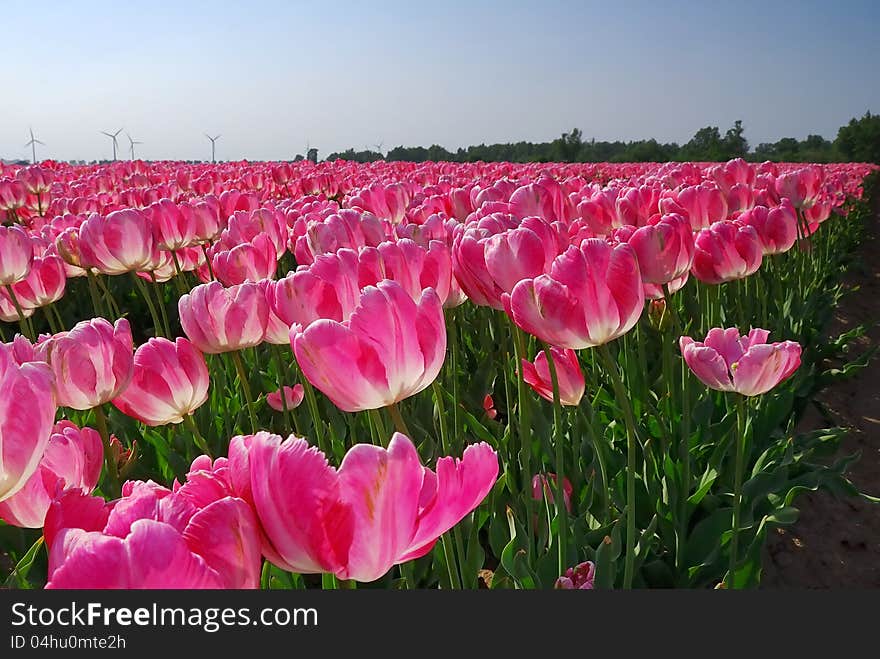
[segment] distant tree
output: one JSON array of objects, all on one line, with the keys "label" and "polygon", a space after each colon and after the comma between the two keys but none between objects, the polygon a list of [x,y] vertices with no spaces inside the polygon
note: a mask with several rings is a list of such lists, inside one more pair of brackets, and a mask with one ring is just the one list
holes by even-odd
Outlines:
[{"label": "distant tree", "polygon": [[318,163],[318,149],[314,147],[310,147],[307,152],[306,158],[313,163]]},{"label": "distant tree", "polygon": [[733,127],[729,128],[722,142],[722,159],[744,158],[747,154],[749,149],[748,143],[744,136],[744,130],[741,120],[736,120]]},{"label": "distant tree", "polygon": [[679,155],[681,159],[695,161],[717,161],[722,159],[723,155],[723,144],[720,132],[717,126],[707,126],[697,131],[692,139],[681,148]]},{"label": "distant tree", "polygon": [[862,118],[858,119],[853,118],[847,125],[840,128],[834,145],[847,160],[857,162],[867,162],[880,163],[880,115],[868,111]]},{"label": "distant tree", "polygon": [[552,148],[555,156],[561,162],[574,162],[577,158],[583,146],[582,131],[574,127],[570,133],[563,133],[559,139],[552,141]]}]

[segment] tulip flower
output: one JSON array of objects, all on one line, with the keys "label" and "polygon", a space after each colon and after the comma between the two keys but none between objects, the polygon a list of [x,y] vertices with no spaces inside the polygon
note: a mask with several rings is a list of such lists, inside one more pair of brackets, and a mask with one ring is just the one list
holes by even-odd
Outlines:
[{"label": "tulip flower", "polygon": [[554,585],[554,589],[593,589],[594,585],[595,571],[595,564],[591,561],[585,561],[572,568],[568,568],[563,575],[558,578]]},{"label": "tulip flower", "polygon": [[263,554],[279,568],[300,573],[334,573],[338,578],[369,582],[383,576],[392,566],[427,554],[442,535],[478,506],[494,485],[499,468],[496,452],[485,442],[466,447],[461,460],[446,456],[438,460],[436,472],[422,465],[410,438],[395,432],[386,448],[359,443],[347,451],[338,470],[329,465],[326,458],[316,447],[310,447],[305,439],[290,436],[287,440],[264,432],[253,435],[234,437],[230,445],[229,469],[235,493],[252,504],[262,527]]},{"label": "tulip flower", "polygon": [[269,406],[274,410],[279,412],[283,412],[285,403],[288,410],[294,409],[302,403],[304,396],[304,389],[302,384],[297,384],[292,387],[288,386],[283,387],[284,402],[282,399],[282,390],[280,389],[274,392],[267,394],[266,399]]},{"label": "tulip flower", "polygon": [[46,520],[46,537],[49,548],[49,569],[47,589],[106,589],[255,588],[259,586],[260,563],[258,524],[250,507],[245,501],[230,494],[224,478],[216,474],[204,476],[200,471],[190,471],[187,483],[174,492],[150,482],[129,482],[124,486],[121,498],[107,505],[101,500],[76,493],[68,494],[50,508]]},{"label": "tulip flower", "polygon": [[17,300],[23,308],[28,308],[32,309],[44,307],[57,301],[64,295],[67,278],[64,263],[60,257],[53,255],[48,255],[41,258],[37,257],[33,261],[31,271],[25,279],[13,285],[12,288]]},{"label": "tulip flower", "polygon": [[219,282],[215,281],[197,286],[189,293],[181,297],[178,304],[181,326],[189,339],[202,353],[213,354],[235,351],[260,344],[264,339],[268,321],[268,306],[265,296],[256,283],[248,282],[226,288]]},{"label": "tulip flower", "polygon": [[36,346],[37,356],[51,366],[55,376],[58,405],[79,410],[87,410],[103,404],[118,396],[128,385],[133,375],[133,343],[129,322],[125,319],[118,319],[114,325],[102,318],[79,322],[72,330],[54,335]]},{"label": "tulip flower", "polygon": [[693,234],[687,221],[680,215],[665,215],[651,224],[636,229],[627,241],[636,253],[642,278],[645,283],[660,285],[666,284],[685,275],[690,268],[694,257],[694,245]]},{"label": "tulip flower", "polygon": [[[550,351],[556,371],[559,394],[561,404],[565,406],[578,406],[585,390],[585,381],[576,354],[574,350],[551,347]],[[541,350],[533,363],[522,358],[523,379],[530,387],[543,398],[553,403],[554,397],[552,380],[546,352]]]},{"label": "tulip flower", "polygon": [[397,281],[385,280],[377,285],[365,288],[358,305],[349,320],[341,322],[325,319],[316,320],[303,330],[291,329],[291,340],[296,358],[307,380],[326,395],[341,410],[352,412],[389,406],[428,387],[438,375],[445,356],[446,346],[446,329],[440,301],[433,289],[425,289],[417,304]]},{"label": "tulip flower", "polygon": [[0,503],[0,518],[14,526],[29,528],[43,528],[46,514],[52,501],[59,492],[69,488],[75,488],[85,494],[91,494],[99,481],[103,459],[103,448],[100,436],[97,431],[87,427],[80,429],[66,419],[55,424],[37,469],[18,492]]},{"label": "tulip flower", "polygon": [[156,243],[159,249],[163,250],[174,251],[190,246],[197,240],[196,236],[197,228],[196,216],[192,213],[185,213],[173,202],[169,199],[163,199],[151,205],[147,209]]},{"label": "tulip flower", "polygon": [[739,215],[736,220],[742,224],[754,228],[761,242],[763,254],[766,255],[783,253],[791,249],[797,239],[798,225],[796,212],[789,200],[785,199],[780,205],[769,209],[764,206],[757,206]]},{"label": "tulip flower", "polygon": [[483,409],[489,419],[493,420],[497,417],[498,413],[494,406],[495,404],[492,395],[487,393],[483,400]]},{"label": "tulip flower", "polygon": [[104,274],[113,275],[131,272],[152,270],[159,263],[159,254],[148,217],[144,212],[132,209],[111,212],[105,216],[93,214],[80,226],[78,243],[81,263],[85,267],[90,267]]},{"label": "tulip flower", "polygon": [[[551,506],[555,504],[554,493],[557,489],[557,478],[556,474],[551,473],[546,476],[543,474],[534,474],[532,481],[532,500],[539,501],[546,499]],[[564,477],[563,480],[563,497],[566,510],[571,513],[571,497],[573,493],[573,487],[569,479]]]},{"label": "tulip flower", "polygon": [[644,306],[644,294],[639,267],[634,251],[629,245],[621,244],[613,247],[602,239],[586,239],[578,246],[572,246],[554,260],[549,273],[520,281],[509,295],[505,294],[503,299],[506,312],[520,328],[550,344],[564,348],[578,349],[597,346],[609,342],[630,330],[638,321]]},{"label": "tulip flower", "polygon": [[0,285],[5,286],[14,284],[25,279],[31,270],[34,257],[30,237],[20,226],[7,226],[0,226]]},{"label": "tulip flower", "polygon": [[348,319],[355,310],[360,299],[361,289],[358,280],[358,255],[352,250],[343,248],[334,254],[319,254],[310,266],[303,266],[265,289],[271,309],[280,320],[290,327],[296,324],[306,326],[318,319],[328,319],[342,322]]},{"label": "tulip flower", "polygon": [[126,389],[112,401],[120,411],[151,426],[159,426],[171,423],[180,423],[207,400],[210,380],[207,365],[203,356],[189,340],[179,337],[172,341],[159,337],[150,339],[134,352],[134,376]]},{"label": "tulip flower", "polygon": [[660,212],[665,214],[676,213],[686,217],[695,232],[708,227],[715,222],[725,220],[728,214],[728,206],[724,195],[721,190],[711,183],[704,183],[697,186],[688,186],[669,194],[659,200],[659,206]]},{"label": "tulip flower", "polygon": [[18,364],[11,349],[0,345],[0,503],[20,491],[37,469],[50,438],[56,410],[53,372],[45,363],[30,363]]},{"label": "tulip flower", "polygon": [[697,279],[708,284],[717,284],[743,278],[756,272],[762,263],[763,247],[761,240],[753,227],[734,221],[720,221],[698,233],[695,240],[695,255],[691,271]]},{"label": "tulip flower", "polygon": [[409,239],[401,239],[395,242],[387,241],[382,243],[377,247],[362,247],[358,254],[358,283],[360,287],[376,284],[385,279],[393,279],[402,285],[415,300],[419,299],[424,288],[432,288],[439,296],[444,307],[453,307],[462,303],[464,298],[452,272],[452,263],[450,250],[446,244],[436,240],[431,241],[426,249]]},{"label": "tulip flower", "polygon": [[721,391],[733,391],[748,397],[765,393],[793,374],[800,364],[801,346],[792,340],[767,344],[769,330],[753,328],[748,335],[741,336],[736,328],[715,328],[710,330],[703,342],[697,342],[686,336],[680,338],[680,348],[685,361],[693,373],[710,388]]},{"label": "tulip flower", "polygon": [[248,281],[256,282],[265,279],[274,279],[277,268],[276,253],[275,248],[267,235],[262,233],[256,236],[252,241],[239,244],[228,250],[222,250],[215,253],[212,258],[212,270],[217,279],[226,286],[230,286]]}]

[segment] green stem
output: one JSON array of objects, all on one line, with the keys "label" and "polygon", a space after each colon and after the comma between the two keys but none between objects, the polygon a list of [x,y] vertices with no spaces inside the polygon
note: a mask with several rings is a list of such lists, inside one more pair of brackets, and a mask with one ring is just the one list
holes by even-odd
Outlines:
[{"label": "green stem", "polygon": [[98,405],[93,408],[96,418],[96,424],[103,444],[104,450],[105,465],[109,482],[106,487],[105,492],[109,499],[114,499],[119,497],[121,492],[120,487],[117,460],[110,442],[107,420],[102,406]]},{"label": "green stem", "polygon": [[314,388],[304,374],[300,371],[300,378],[304,388],[305,396],[312,420],[313,430],[315,436],[314,439],[317,443],[320,449],[329,457],[330,454],[329,447],[325,446],[323,429]]},{"label": "green stem", "polygon": [[180,296],[185,295],[188,291],[185,283],[177,254],[175,250],[172,250],[171,252],[176,274],[174,278],[176,287]]},{"label": "green stem", "polygon": [[59,333],[61,330],[56,323],[49,306],[41,308],[52,333],[55,334]]},{"label": "green stem", "polygon": [[738,544],[741,519],[742,485],[743,478],[746,437],[746,400],[744,396],[738,394],[734,394],[737,398],[736,402],[737,416],[735,467],[733,523],[727,588],[736,589],[735,576],[738,554]]},{"label": "green stem", "polygon": [[258,427],[250,385],[241,358],[240,351],[232,351],[230,354],[239,378],[240,384],[244,394],[249,414],[252,432],[256,433]]},{"label": "green stem", "polygon": [[12,285],[6,283],[6,289],[11,300],[18,315],[20,327],[22,332],[29,340],[33,342],[35,338],[33,331],[23,312],[22,308],[13,289]]},{"label": "green stem", "polygon": [[514,375],[517,380],[517,388],[520,447],[519,455],[520,471],[520,486],[523,500],[526,510],[526,518],[529,530],[527,546],[529,560],[532,556],[532,541],[536,537],[534,527],[535,523],[534,504],[531,494],[531,480],[533,475],[531,469],[531,460],[532,450],[531,443],[532,431],[530,423],[530,403],[523,374],[522,361],[526,355],[526,351],[523,331],[510,320],[510,325],[514,346],[514,353],[516,362]]},{"label": "green stem", "polygon": [[284,389],[287,375],[280,346],[272,343],[271,347],[273,357],[276,363],[276,369],[278,374],[277,379],[281,396],[281,400],[284,417],[288,425],[298,436],[302,436],[296,420],[295,416],[288,406]]},{"label": "green stem", "polygon": [[211,259],[208,253],[208,247],[206,243],[201,244],[202,251],[205,257],[206,266],[211,280],[216,280],[213,272],[211,263]]},{"label": "green stem", "polygon": [[[447,558],[447,566],[450,572],[451,583],[454,588],[456,582],[452,577],[454,573],[460,574],[459,588],[464,583],[465,579],[461,572],[461,562],[465,556],[459,530],[454,528],[453,533],[457,555],[454,554],[448,538],[449,533],[442,535],[444,553]],[[439,421],[442,447],[444,455],[450,455],[450,450],[445,408],[442,388],[436,380],[432,383],[432,387],[436,402]],[[455,569],[451,564],[450,557],[454,557]]]},{"label": "green stem", "polygon": [[558,523],[558,562],[559,574],[563,574],[568,566],[566,553],[568,541],[568,513],[565,506],[564,491],[565,476],[564,461],[564,449],[562,421],[562,407],[560,397],[558,375],[554,359],[549,344],[545,344],[544,351],[547,359],[553,392],[554,428],[554,447],[555,451],[556,489],[555,497]]},{"label": "green stem", "polygon": [[387,406],[392,420],[396,430],[410,438],[413,438],[401,414],[398,406],[396,402],[394,402]]},{"label": "green stem", "polygon": [[112,294],[103,278],[99,277],[96,277],[96,282],[103,294],[103,296],[107,303],[108,312],[114,317],[108,320],[114,320],[120,318],[122,314],[116,304]]},{"label": "green stem", "polygon": [[386,446],[389,439],[384,422],[379,409],[370,409],[368,413],[375,427],[378,434],[380,443],[382,446]]},{"label": "green stem", "polygon": [[209,458],[214,459],[206,441],[200,432],[191,414],[188,414],[183,417],[183,422],[193,435],[194,442],[198,448],[204,452]]},{"label": "green stem", "polygon": [[617,402],[622,409],[627,430],[627,469],[626,473],[627,493],[626,520],[626,548],[624,578],[623,589],[630,589],[632,585],[634,569],[636,520],[635,515],[636,496],[635,485],[637,433],[631,406],[618,370],[618,366],[611,354],[607,344],[603,344],[597,348],[600,356],[611,379]]},{"label": "green stem", "polygon": [[163,336],[163,329],[161,324],[155,307],[151,297],[144,283],[136,273],[132,272],[131,275],[142,297],[145,301],[147,305],[154,324],[154,329],[157,336]]},{"label": "green stem", "polygon": [[157,301],[164,324],[166,336],[170,338],[172,334],[168,317],[165,306],[164,296],[155,276],[155,272],[149,272],[156,294]]}]

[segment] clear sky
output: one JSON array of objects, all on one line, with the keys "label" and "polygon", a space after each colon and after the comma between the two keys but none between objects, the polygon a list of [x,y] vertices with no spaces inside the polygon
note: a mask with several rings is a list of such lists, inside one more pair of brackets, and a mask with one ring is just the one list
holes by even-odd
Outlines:
[{"label": "clear sky", "polygon": [[[111,157],[111,142],[98,131],[123,128],[142,143],[136,155],[146,158],[210,158],[210,144],[203,133],[223,134],[217,145],[218,159],[288,159],[314,145],[322,158],[334,150],[439,144],[451,149],[481,142],[545,141],[578,126],[587,138],[687,141],[697,129],[710,124],[725,129],[742,118],[750,144],[817,133],[833,140],[839,126],[867,110],[880,113],[880,0],[694,1],[597,2],[454,0],[426,2],[167,1],[131,2],[0,0],[0,157],[31,157],[24,145],[30,125],[46,146],[38,148],[38,157],[87,160]],[[119,145],[127,157],[129,144],[122,133]]]}]

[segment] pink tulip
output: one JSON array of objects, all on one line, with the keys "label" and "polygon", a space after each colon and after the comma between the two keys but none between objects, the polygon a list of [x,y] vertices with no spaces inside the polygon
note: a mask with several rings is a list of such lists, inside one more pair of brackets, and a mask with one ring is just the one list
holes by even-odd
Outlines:
[{"label": "pink tulip", "polygon": [[594,589],[595,567],[593,561],[585,561],[572,568],[568,568],[563,575],[558,578],[554,585],[555,589]]},{"label": "pink tulip", "polygon": [[814,165],[781,174],[775,178],[775,189],[780,198],[787,198],[796,209],[809,208],[820,193],[821,186],[824,181],[824,170],[820,167]]},{"label": "pink tulip", "polygon": [[0,179],[0,211],[16,211],[24,206],[27,201],[27,190],[25,186],[21,181],[12,179]]},{"label": "pink tulip", "polygon": [[160,250],[175,251],[190,246],[196,242],[197,222],[194,213],[184,213],[175,203],[168,199],[163,199],[147,207],[146,212],[149,216],[156,244]]},{"label": "pink tulip", "polygon": [[203,356],[188,339],[177,337],[174,342],[161,337],[150,339],[136,350],[134,357],[134,375],[128,387],[111,402],[124,413],[151,426],[159,426],[171,423],[181,423],[186,415],[191,414],[207,400],[210,381],[207,365]]},{"label": "pink tulip", "polygon": [[725,220],[728,214],[728,206],[724,195],[721,190],[711,183],[704,183],[698,186],[689,186],[670,193],[659,201],[660,212],[666,214],[676,213],[685,217],[695,232],[708,227],[715,222]]},{"label": "pink tulip", "polygon": [[613,247],[602,239],[586,239],[578,246],[572,246],[554,260],[549,274],[518,282],[510,295],[504,295],[505,310],[519,327],[548,343],[559,347],[577,349],[592,347],[606,343],[629,331],[638,321],[644,306],[644,293],[638,264],[635,253],[629,245],[621,244]]},{"label": "pink tulip", "polygon": [[795,243],[798,232],[796,210],[786,198],[780,205],[770,209],[764,206],[757,206],[739,215],[737,219],[740,223],[754,228],[760,239],[764,255],[777,254],[788,251]]},{"label": "pink tulip", "polygon": [[280,389],[267,395],[266,399],[269,406],[274,410],[280,412],[284,412],[284,402],[288,410],[296,409],[302,403],[304,396],[304,389],[302,384],[297,384],[292,387],[284,386],[283,389],[285,400],[283,403],[281,398],[282,390]]},{"label": "pink tulip", "polygon": [[52,170],[37,165],[33,165],[19,170],[16,176],[22,183],[30,194],[41,195],[50,191],[54,176]]},{"label": "pink tulip", "polygon": [[191,219],[195,226],[194,239],[199,243],[208,243],[219,237],[225,224],[226,217],[222,215],[219,203],[213,196],[208,196],[198,202],[189,204],[183,203],[178,207],[181,213]]},{"label": "pink tulip", "polygon": [[685,275],[690,268],[694,257],[694,240],[690,225],[681,215],[672,214],[663,216],[652,224],[636,229],[628,239],[628,243],[636,253],[642,278],[645,283],[660,285],[666,284]]},{"label": "pink tulip", "polygon": [[[539,501],[546,499],[550,506],[555,505],[554,495],[557,490],[557,476],[553,472],[547,475],[541,474],[535,474],[532,480],[532,500]],[[573,492],[573,487],[569,479],[564,477],[563,480],[563,501],[566,509],[570,514],[571,510],[571,499]]]},{"label": "pink tulip", "polygon": [[218,459],[211,468],[208,461],[197,459],[186,483],[172,491],[151,482],[127,482],[123,488],[122,498],[108,504],[94,497],[84,497],[78,493],[67,494],[50,507],[46,520],[46,538],[49,549],[48,589],[255,588],[259,585],[260,563],[258,523],[249,504],[230,493],[226,474],[226,460]]},{"label": "pink tulip", "polygon": [[[553,362],[556,370],[560,401],[563,406],[578,406],[585,390],[585,381],[576,354],[574,350],[551,347]],[[548,401],[553,402],[553,391],[552,380],[546,352],[541,350],[533,363],[522,359],[523,378],[535,392]]]},{"label": "pink tulip", "polygon": [[290,326],[279,317],[275,312],[273,306],[276,281],[265,279],[256,282],[267,302],[268,310],[266,331],[264,341],[274,345],[281,345],[290,346],[290,341],[289,336],[290,330]]},{"label": "pink tulip", "polygon": [[568,246],[561,238],[558,230],[547,222],[535,217],[527,217],[515,228],[492,236],[485,241],[484,252],[487,271],[499,288],[506,293],[511,292],[516,284],[524,279],[536,277],[549,271],[554,259]]},{"label": "pink tulip", "polygon": [[196,286],[190,293],[181,297],[178,304],[181,326],[189,339],[202,353],[213,354],[233,351],[255,346],[264,341],[268,320],[268,305],[259,285],[249,282],[226,288],[216,281]]},{"label": "pink tulip", "polygon": [[356,309],[349,320],[341,322],[327,319],[317,320],[300,332],[296,327],[291,332],[291,341],[297,361],[309,382],[328,396],[337,407],[348,412],[385,407],[420,392],[431,384],[440,372],[446,351],[446,331],[442,308],[438,297],[432,289],[426,289],[417,304],[397,282],[386,280],[373,287],[365,288]]},{"label": "pink tulip", "polygon": [[722,391],[733,391],[746,396],[753,396],[765,393],[790,376],[800,365],[801,346],[797,342],[787,341],[768,344],[769,331],[761,329],[752,329],[747,336],[741,336],[736,328],[715,328],[710,330],[704,342],[696,342],[688,336],[681,337],[680,346],[683,357],[694,374],[710,388]]},{"label": "pink tulip", "polygon": [[86,276],[86,271],[82,266],[82,258],[79,246],[79,229],[74,227],[68,227],[61,232],[55,239],[55,247],[58,254],[65,263],[65,270],[68,277]]},{"label": "pink tulip", "polygon": [[358,254],[351,249],[341,249],[334,254],[319,254],[310,266],[302,266],[266,289],[272,311],[289,327],[298,324],[304,327],[318,319],[328,319],[342,322],[348,319],[357,307],[361,296],[358,274]]},{"label": "pink tulip", "polygon": [[31,269],[34,256],[30,239],[27,233],[19,226],[14,225],[8,227],[0,226],[0,285],[4,286],[14,284],[26,278]]},{"label": "pink tulip", "polygon": [[149,271],[159,264],[159,254],[149,221],[144,212],[132,209],[111,212],[105,216],[94,214],[89,217],[80,228],[78,241],[81,262],[84,267],[91,267],[104,274],[113,275],[134,271]]},{"label": "pink tulip", "polygon": [[487,393],[484,398],[483,403],[483,409],[488,417],[490,419],[494,420],[497,416],[497,411],[494,406],[494,401],[492,395]]},{"label": "pink tulip", "polygon": [[41,528],[50,505],[57,493],[68,488],[75,488],[85,494],[90,494],[99,482],[103,460],[103,447],[99,432],[87,427],[80,429],[68,420],[62,420],[55,424],[37,469],[18,492],[0,503],[0,518],[14,526],[29,528]]},{"label": "pink tulip", "polygon": [[88,321],[80,321],[71,331],[58,333],[36,346],[36,355],[51,366],[55,376],[58,405],[79,410],[90,409],[108,402],[117,396],[128,386],[133,374],[133,343],[129,322],[125,319],[120,319],[113,325],[103,318],[96,318]]},{"label": "pink tulip", "polygon": [[360,287],[376,284],[385,279],[393,279],[402,285],[415,300],[419,299],[424,288],[433,288],[440,298],[444,307],[453,307],[462,303],[464,298],[452,272],[451,250],[445,243],[435,240],[431,241],[426,249],[408,239],[401,239],[395,242],[387,241],[382,243],[377,247],[363,247],[358,254],[358,283]]},{"label": "pink tulip", "polygon": [[724,221],[714,223],[710,228],[700,230],[695,239],[695,255],[691,271],[698,280],[709,284],[718,284],[746,277],[757,271],[762,264],[763,246],[761,240],[753,227],[734,221]]},{"label": "pink tulip", "polygon": [[53,374],[47,364],[37,363],[17,364],[12,348],[0,345],[0,502],[6,500],[24,487],[28,480],[37,469],[50,437],[56,409]]},{"label": "pink tulip", "polygon": [[325,456],[303,439],[292,436],[284,441],[278,436],[262,432],[255,435],[234,437],[230,445],[230,473],[237,494],[252,503],[263,529],[263,553],[271,562],[285,570],[303,573],[332,573],[341,578],[367,582],[376,580],[397,564],[426,555],[442,535],[478,506],[492,488],[498,473],[497,454],[487,443],[467,446],[461,460],[445,457],[438,459],[436,472],[422,466],[414,445],[405,435],[394,433],[387,449],[360,443],[349,449],[337,471],[329,465]]},{"label": "pink tulip", "polygon": [[25,279],[13,285],[13,290],[18,301],[23,308],[40,308],[53,303],[58,300],[64,295],[67,278],[64,263],[59,256],[48,255],[42,258],[38,257],[33,260],[31,271]]},{"label": "pink tulip", "polygon": [[250,281],[254,282],[264,279],[274,279],[277,268],[276,253],[274,245],[266,234],[260,233],[252,241],[239,244],[228,250],[222,250],[215,253],[212,259],[212,267],[215,277],[226,286],[230,286]]}]

